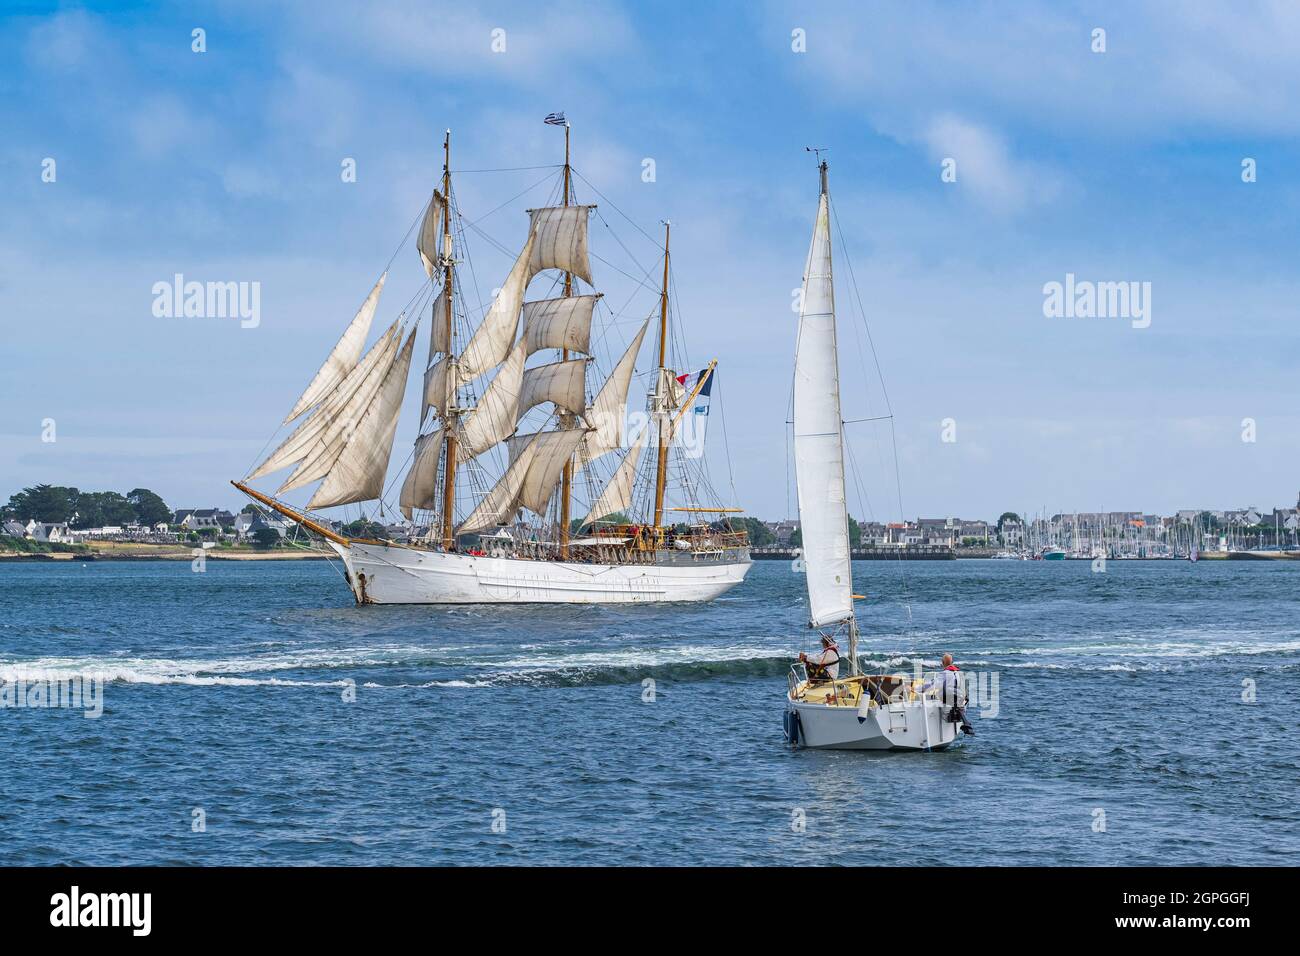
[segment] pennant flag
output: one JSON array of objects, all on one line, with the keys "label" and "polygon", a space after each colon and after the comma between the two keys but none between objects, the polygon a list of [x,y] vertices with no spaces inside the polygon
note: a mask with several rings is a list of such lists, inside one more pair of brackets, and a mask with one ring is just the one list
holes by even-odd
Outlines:
[{"label": "pennant flag", "polygon": [[682,385],[685,395],[689,396],[695,389],[701,377],[707,375],[703,385],[695,399],[693,408],[694,414],[707,416],[709,411],[709,400],[713,378],[708,369],[676,377],[678,381]]},{"label": "pennant flag", "polygon": [[544,119],[544,123],[551,125],[564,126],[567,124],[564,112],[554,112],[547,115]]}]

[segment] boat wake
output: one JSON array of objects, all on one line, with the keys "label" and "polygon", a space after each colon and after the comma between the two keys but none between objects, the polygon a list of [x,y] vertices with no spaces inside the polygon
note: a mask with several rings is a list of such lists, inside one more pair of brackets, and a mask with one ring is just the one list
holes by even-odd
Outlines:
[{"label": "boat wake", "polygon": [[[113,656],[0,659],[0,683],[66,680],[75,677],[125,684],[250,687],[342,687],[352,680],[368,688],[557,688],[638,683],[648,678],[664,683],[743,678],[782,678],[796,655],[795,642],[774,636],[770,643],[730,646],[689,645],[589,649],[578,639],[490,648],[468,644],[428,647],[406,644],[311,648],[274,641],[248,647],[247,653],[222,658]],[[1210,663],[1222,658],[1281,655],[1285,658],[1300,651],[1300,641],[1235,634],[1231,639],[1115,641],[1093,644],[1075,642],[1054,646],[987,648],[957,653],[966,671],[1134,672],[1167,670]],[[940,662],[931,656],[878,648],[862,652],[863,667],[888,671],[935,670]]]}]

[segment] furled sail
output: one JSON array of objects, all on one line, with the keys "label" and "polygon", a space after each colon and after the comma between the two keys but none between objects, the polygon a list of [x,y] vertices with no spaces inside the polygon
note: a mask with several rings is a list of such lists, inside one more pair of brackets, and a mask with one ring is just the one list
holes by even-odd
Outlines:
[{"label": "furled sail", "polygon": [[304,392],[282,423],[287,424],[323,399],[356,365],[362,353],[387,275],[385,270]]},{"label": "furled sail", "polygon": [[421,421],[422,425],[429,410],[433,409],[438,416],[445,417],[445,408],[450,397],[448,375],[450,358],[444,356],[427,369],[424,376],[423,407]]},{"label": "furled sail", "polygon": [[529,278],[546,269],[557,269],[572,273],[588,283],[592,283],[588,252],[588,223],[590,210],[595,206],[576,206],[552,207],[528,210],[531,218],[531,230],[536,238],[532,251]]},{"label": "furled sail", "polygon": [[531,408],[549,401],[567,411],[580,415],[585,411],[585,391],[587,358],[546,364],[526,369],[523,374],[518,404],[517,418],[522,418]]},{"label": "furled sail", "polygon": [[512,349],[474,409],[464,420],[458,437],[461,460],[466,460],[480,454],[511,435],[515,430],[520,392],[524,370],[525,352],[521,342]]},{"label": "furled sail", "polygon": [[827,193],[822,191],[804,279],[795,367],[793,410],[794,446],[798,499],[811,624],[818,627],[842,622],[853,615],[851,572],[844,475],[838,361]]},{"label": "furled sail", "polygon": [[605,516],[619,512],[624,512],[630,507],[638,464],[647,442],[650,428],[643,428],[603,491],[590,508],[582,524],[587,525]]},{"label": "furled sail", "polygon": [[440,247],[444,232],[444,215],[445,201],[440,191],[435,190],[429,203],[417,238],[417,248],[428,277],[433,279],[439,270]]},{"label": "furled sail", "polygon": [[515,339],[524,292],[529,278],[528,264],[535,244],[535,237],[531,235],[484,318],[458,359],[458,373],[461,383],[467,383],[502,363],[510,352]]},{"label": "furled sail", "polygon": [[457,535],[476,532],[508,523],[518,511],[518,497],[536,452],[536,443],[529,443],[509,465],[502,477],[456,530]]},{"label": "furled sail", "polygon": [[302,460],[309,455],[318,442],[326,439],[332,427],[337,425],[341,410],[360,392],[371,387],[377,388],[385,370],[390,366],[400,344],[399,332],[400,320],[397,320],[371,348],[367,354],[324,401],[249,475],[247,480],[253,480]]},{"label": "furled sail", "polygon": [[431,330],[429,350],[429,364],[431,365],[438,353],[448,353],[450,349],[446,319],[446,289],[440,291],[433,304],[431,312]]},{"label": "furled sail", "polygon": [[413,509],[433,509],[437,503],[435,499],[437,478],[445,442],[443,429],[434,432],[419,437],[416,442],[411,465],[400,492],[400,509],[409,522],[412,518]]},{"label": "furled sail", "polygon": [[378,498],[382,493],[409,369],[415,336],[414,331],[407,339],[397,360],[389,370],[380,389],[350,435],[346,445],[308,504],[309,510]]},{"label": "furled sail", "polygon": [[635,368],[636,359],[649,323],[648,318],[621,358],[584,415],[587,422],[593,429],[587,433],[583,445],[582,462],[587,463],[604,454],[617,449],[621,446],[623,421],[627,402],[627,395]]},{"label": "furled sail", "polygon": [[601,294],[546,299],[523,303],[524,337],[529,354],[544,349],[563,349],[590,354],[590,333],[594,307]]},{"label": "furled sail", "polygon": [[571,460],[585,433],[579,428],[548,431],[514,436],[509,443],[510,459],[515,460],[521,454],[531,450],[532,460],[519,491],[517,503],[541,515],[545,514],[549,502],[561,478],[565,463]]}]

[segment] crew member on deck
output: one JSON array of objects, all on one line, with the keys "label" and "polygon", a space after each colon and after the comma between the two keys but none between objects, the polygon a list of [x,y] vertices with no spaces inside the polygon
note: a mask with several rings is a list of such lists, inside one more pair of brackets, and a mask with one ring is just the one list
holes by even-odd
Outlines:
[{"label": "crew member on deck", "polygon": [[821,635],[822,651],[813,657],[801,652],[798,659],[807,665],[810,679],[815,680],[834,680],[838,678],[840,657],[838,647],[830,635]]},{"label": "crew member on deck", "polygon": [[959,671],[950,653],[945,653],[942,658],[943,669],[941,681],[936,683],[941,689],[941,701],[952,709],[947,713],[948,720],[955,723],[959,722],[964,733],[973,736],[975,732],[966,717],[964,710],[964,695],[962,695],[962,683]]}]

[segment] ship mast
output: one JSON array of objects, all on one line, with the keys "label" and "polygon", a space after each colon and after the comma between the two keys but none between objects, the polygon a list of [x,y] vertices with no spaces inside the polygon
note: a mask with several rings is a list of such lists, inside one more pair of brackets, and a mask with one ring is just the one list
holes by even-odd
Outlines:
[{"label": "ship mast", "polygon": [[[573,461],[571,457],[564,464],[561,483],[560,518],[560,557],[566,560],[569,555],[571,497],[573,470]],[[567,208],[570,204],[571,169],[570,164],[570,126],[566,119],[564,127],[565,131],[565,157],[563,183],[563,206]],[[567,298],[572,296],[572,272],[565,271],[563,296]],[[571,414],[564,411],[561,415],[561,427],[573,427]],[[569,350],[565,348],[560,350],[562,360],[569,360]]]},{"label": "ship mast", "polygon": [[671,223],[665,221],[664,263],[661,296],[659,349],[658,360],[659,367],[657,388],[659,392],[658,400],[660,420],[658,430],[658,451],[655,494],[654,526],[656,538],[662,537],[664,502],[665,495],[668,451],[667,404],[668,396],[666,387],[668,316],[669,251]]},{"label": "ship mast", "polygon": [[[444,268],[445,313],[444,317],[449,363],[448,376],[450,396],[443,414],[446,425],[446,441],[444,473],[442,528],[442,544],[444,551],[452,551],[454,546],[454,517],[456,462],[457,449],[455,396],[456,370],[455,356],[452,350],[453,296],[453,265],[450,217],[451,202],[450,183],[450,129],[445,131],[444,148],[443,194],[445,198],[443,216],[444,241],[443,246]],[[432,316],[431,321],[438,321],[438,316]]]}]

